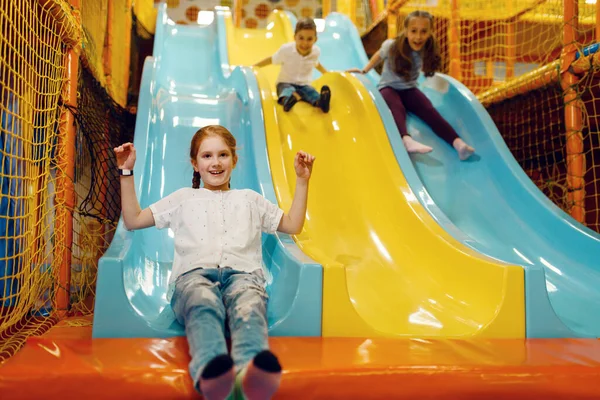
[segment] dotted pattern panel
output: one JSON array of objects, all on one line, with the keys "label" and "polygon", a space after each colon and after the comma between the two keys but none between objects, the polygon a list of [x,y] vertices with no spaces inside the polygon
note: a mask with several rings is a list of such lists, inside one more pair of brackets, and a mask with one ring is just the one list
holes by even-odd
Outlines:
[{"label": "dotted pattern panel", "polygon": [[[307,17],[320,18],[322,14],[321,0],[243,0],[242,17],[242,26],[248,28],[265,28],[267,24],[267,16],[275,9],[284,9],[293,12],[298,18]],[[202,10],[211,10],[218,5],[225,6],[233,8],[233,0],[167,0],[168,12],[170,18],[180,24],[192,24],[197,22],[198,13]]]}]

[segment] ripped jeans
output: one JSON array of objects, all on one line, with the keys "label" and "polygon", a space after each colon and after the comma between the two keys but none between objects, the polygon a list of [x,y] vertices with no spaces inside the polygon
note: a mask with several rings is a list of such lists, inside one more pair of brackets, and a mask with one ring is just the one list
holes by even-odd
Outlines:
[{"label": "ripped jeans", "polygon": [[261,269],[249,273],[227,268],[196,269],[183,274],[176,279],[174,292],[171,301],[171,306],[178,320],[185,328],[190,354],[192,359],[189,365],[189,372],[196,385],[206,364],[219,354],[227,354],[227,347],[225,339],[225,323],[227,319],[232,344],[231,353],[237,371],[244,367],[258,352],[268,349],[268,328],[266,314],[266,305],[268,297],[265,290],[265,279]]}]

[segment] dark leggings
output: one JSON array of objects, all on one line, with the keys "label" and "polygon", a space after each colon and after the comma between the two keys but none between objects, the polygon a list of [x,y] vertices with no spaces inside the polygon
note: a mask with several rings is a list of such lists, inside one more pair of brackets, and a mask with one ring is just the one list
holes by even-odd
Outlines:
[{"label": "dark leggings", "polygon": [[414,88],[403,90],[396,90],[389,87],[379,89],[392,113],[401,136],[408,135],[406,120],[407,111],[412,113],[426,123],[441,138],[451,145],[458,136],[456,132],[451,126],[439,113],[433,106],[431,102],[418,88]]}]

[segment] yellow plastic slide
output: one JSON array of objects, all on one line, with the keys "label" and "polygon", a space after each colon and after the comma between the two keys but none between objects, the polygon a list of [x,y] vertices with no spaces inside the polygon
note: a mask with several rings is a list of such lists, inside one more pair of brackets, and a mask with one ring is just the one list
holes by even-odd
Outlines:
[{"label": "yellow plastic slide", "polygon": [[[294,154],[301,149],[314,154],[316,158],[310,189],[305,230],[294,238],[304,252],[324,266],[323,336],[386,336],[457,337],[477,335],[487,337],[525,337],[523,269],[487,259],[461,244],[444,231],[419,203],[398,166],[378,112],[368,91],[358,79],[345,73],[328,73],[314,83],[318,90],[326,83],[332,90],[331,110],[327,115],[305,103],[298,103],[286,114],[276,102],[274,88],[278,68],[273,66],[256,71],[262,98],[270,166],[279,203],[284,210],[290,208],[295,184]],[[272,54],[281,44],[293,40],[293,33],[285,13],[272,14],[267,30],[234,29],[229,18],[227,26],[230,65],[250,65]]]}]

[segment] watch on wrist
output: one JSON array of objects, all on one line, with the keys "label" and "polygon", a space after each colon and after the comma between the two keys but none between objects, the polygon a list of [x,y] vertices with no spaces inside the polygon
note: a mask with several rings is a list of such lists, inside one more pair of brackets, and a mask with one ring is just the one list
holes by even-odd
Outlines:
[{"label": "watch on wrist", "polygon": [[119,172],[120,176],[133,176],[133,170],[125,169],[119,169]]}]

